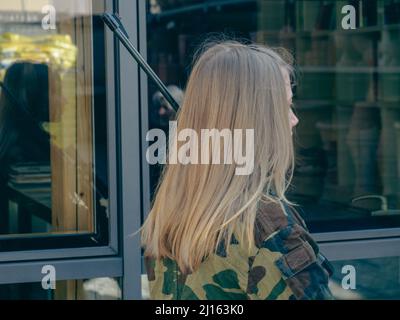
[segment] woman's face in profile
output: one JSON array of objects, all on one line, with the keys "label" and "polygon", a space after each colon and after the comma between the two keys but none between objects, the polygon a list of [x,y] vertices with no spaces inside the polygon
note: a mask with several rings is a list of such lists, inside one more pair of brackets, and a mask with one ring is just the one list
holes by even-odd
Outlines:
[{"label": "woman's face in profile", "polygon": [[291,132],[292,135],[293,133],[292,129],[299,123],[299,120],[294,113],[291,106],[292,106],[293,102],[293,95],[291,83],[290,78],[288,71],[282,68],[282,70],[286,86],[287,100],[290,107],[289,112],[289,117]]}]

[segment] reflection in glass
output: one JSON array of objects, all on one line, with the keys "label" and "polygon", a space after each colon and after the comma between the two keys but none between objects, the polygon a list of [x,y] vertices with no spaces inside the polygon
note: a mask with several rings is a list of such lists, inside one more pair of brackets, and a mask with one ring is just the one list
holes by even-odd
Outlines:
[{"label": "reflection in glass", "polygon": [[384,258],[338,261],[332,262],[335,270],[335,273],[331,280],[330,287],[335,298],[341,300],[380,299],[400,299],[400,261],[399,257],[388,257]]},{"label": "reflection in glass", "polygon": [[[96,12],[104,12],[104,1],[48,1],[22,1],[22,6],[16,5],[14,1],[3,2],[0,6],[0,213],[0,234],[6,235],[29,234],[44,235],[66,233],[96,233],[96,221],[104,220],[108,204],[106,169],[106,132],[104,111],[100,116],[101,106],[94,112],[93,101],[104,100],[104,80],[98,76],[104,68],[104,62],[94,71],[94,36],[104,30],[99,28]],[[56,9],[56,29],[47,29],[42,27],[43,14],[42,7],[48,4]],[[100,211],[101,216],[95,218],[95,211]],[[104,48],[99,46],[99,56]]]},{"label": "reflection in glass", "polygon": [[[49,71],[46,64],[35,64],[28,62],[18,62],[13,64],[7,69],[4,80],[0,85],[2,89],[0,99],[0,178],[0,190],[0,202],[3,207],[1,211],[3,215],[2,223],[6,222],[9,202],[12,201],[19,206],[18,211],[22,220],[30,215],[29,206],[33,207],[42,212],[44,220],[51,221],[51,179],[50,156],[50,134],[44,129],[43,124],[49,122],[49,108],[48,87]],[[6,231],[7,225],[3,224],[1,228]],[[23,228],[28,227],[24,223]]]},{"label": "reflection in glass", "polygon": [[41,282],[33,283],[23,283],[7,285],[0,285],[0,299],[3,300],[120,300],[122,297],[121,287],[119,278],[112,278],[104,277],[102,278],[75,280],[57,281],[55,289],[43,289]]},{"label": "reflection in glass", "polygon": [[[356,30],[343,30],[341,21],[342,1],[281,0],[229,1],[190,1],[154,0],[148,2],[148,60],[165,83],[184,88],[193,54],[204,39],[222,31],[227,36],[274,46],[283,46],[291,51],[296,59],[298,74],[296,81],[295,111],[300,121],[295,130],[295,138],[297,161],[293,182],[289,192],[289,198],[301,205],[300,211],[307,220],[311,230],[316,232],[400,227],[400,187],[399,183],[400,167],[400,10],[400,1],[350,1],[357,11]],[[162,128],[159,117],[153,110],[156,106],[150,104],[150,126]],[[159,168],[152,168],[153,187],[157,185]],[[149,83],[149,102],[156,89]]]}]

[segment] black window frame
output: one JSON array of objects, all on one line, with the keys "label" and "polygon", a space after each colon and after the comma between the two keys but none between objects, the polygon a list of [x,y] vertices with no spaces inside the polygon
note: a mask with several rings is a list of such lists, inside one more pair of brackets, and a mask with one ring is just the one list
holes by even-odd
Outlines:
[{"label": "black window frame", "polygon": [[[81,235],[66,235],[43,237],[39,241],[52,241],[57,244],[66,241],[67,247],[46,244],[46,248],[31,248],[31,250],[7,251],[0,251],[0,284],[40,282],[44,276],[41,272],[43,265],[53,265],[56,269],[56,280],[73,280],[103,277],[121,278],[123,299],[141,299],[141,261],[139,235],[132,236],[140,227],[142,213],[147,201],[142,189],[146,182],[141,179],[146,175],[142,152],[143,146],[141,136],[147,129],[140,124],[146,122],[146,115],[140,111],[140,90],[144,75],[108,29],[104,29],[105,55],[105,95],[96,97],[106,104],[107,132],[107,159],[109,204],[108,209],[108,239],[100,241],[93,234]],[[127,31],[133,42],[138,48],[145,45],[139,43],[139,12],[144,12],[144,2],[140,0],[102,0],[108,13],[118,13],[124,20]],[[7,241],[19,241],[23,239],[11,238],[0,240],[0,247]],[[24,239],[25,242],[33,239]]]}]

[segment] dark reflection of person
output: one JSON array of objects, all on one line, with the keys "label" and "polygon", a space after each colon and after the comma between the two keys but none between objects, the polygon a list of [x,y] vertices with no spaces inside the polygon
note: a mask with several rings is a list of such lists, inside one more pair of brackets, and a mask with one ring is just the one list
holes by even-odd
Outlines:
[{"label": "dark reflection of person", "polygon": [[[175,120],[176,112],[172,107],[161,93],[161,92],[157,91],[153,96],[152,100],[153,104],[153,111],[158,121],[155,126],[158,128],[164,130],[167,134],[168,132],[169,121]],[[181,103],[183,99],[184,93],[180,88],[174,85],[167,86],[167,88],[171,94],[178,104],[182,104]]]},{"label": "dark reflection of person", "polygon": [[48,77],[48,68],[45,64],[23,63],[16,63],[7,70],[4,81],[2,85],[2,93],[0,97],[0,158],[3,165],[5,160],[10,162],[23,161],[49,161],[50,148],[49,143],[49,134],[43,130],[41,124],[49,121]]},{"label": "dark reflection of person", "polygon": [[50,161],[50,135],[43,129],[42,124],[49,121],[49,102],[48,89],[49,85],[48,80],[49,70],[47,65],[27,62],[19,62],[12,65],[7,69],[4,80],[0,85],[1,89],[0,104],[0,210],[2,217],[0,225],[0,233],[7,232],[7,222],[8,202],[6,188],[8,181],[11,167],[22,163],[40,165],[49,165]]},{"label": "dark reflection of person", "polygon": [[[169,121],[173,121],[176,117],[176,112],[161,93],[162,92],[157,91],[152,98],[152,106],[150,118],[150,129],[157,128],[163,130],[166,134],[167,139],[168,137],[169,125]],[[153,195],[155,189],[162,171],[163,165],[153,165],[150,169],[150,173],[151,195]],[[184,96],[184,91],[175,85],[169,85],[167,88],[168,90],[179,105],[182,103]]]}]

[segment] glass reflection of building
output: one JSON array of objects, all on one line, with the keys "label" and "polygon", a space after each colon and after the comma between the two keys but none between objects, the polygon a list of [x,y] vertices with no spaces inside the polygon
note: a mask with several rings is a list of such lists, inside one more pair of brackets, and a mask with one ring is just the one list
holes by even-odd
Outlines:
[{"label": "glass reflection of building", "polygon": [[[261,43],[276,47],[283,46],[292,52],[296,60],[297,73],[294,108],[300,122],[295,131],[295,139],[297,160],[294,177],[289,193],[289,198],[297,203],[311,230],[325,239],[325,233],[350,231],[362,238],[366,230],[378,231],[400,227],[400,187],[399,183],[400,147],[400,1],[395,0],[347,1],[307,1],[281,0],[233,1],[170,1],[153,0],[148,2],[147,34],[148,42],[148,60],[164,82],[184,87],[188,74],[193,53],[204,40],[222,32],[228,37]],[[356,30],[346,30],[342,29],[342,6],[351,4],[356,10]],[[378,287],[366,273],[363,297],[383,297],[384,286]],[[362,260],[359,265],[377,265],[386,265],[379,260]],[[400,291],[397,281],[391,294],[398,296]],[[398,259],[394,258],[388,265],[398,265]],[[156,90],[149,83],[149,96]],[[375,296],[373,290],[367,293],[368,285],[376,289]],[[345,261],[336,263],[339,271]]]},{"label": "glass reflection of building", "polygon": [[[149,1],[148,34],[148,60],[164,82],[184,87],[193,52],[202,41],[222,31],[229,38],[237,38],[289,49],[295,56],[297,69],[295,109],[301,122],[296,129],[297,166],[290,194],[291,199],[303,205],[304,213],[314,231],[333,231],[351,228],[360,229],[400,225],[397,209],[399,205],[398,166],[400,159],[397,144],[399,95],[400,67],[399,27],[400,17],[394,13],[400,5],[397,1],[277,1],[260,1]],[[356,10],[356,30],[342,30],[341,8],[350,3]],[[381,211],[387,202],[387,210]],[[155,89],[150,85],[150,92]]]}]

